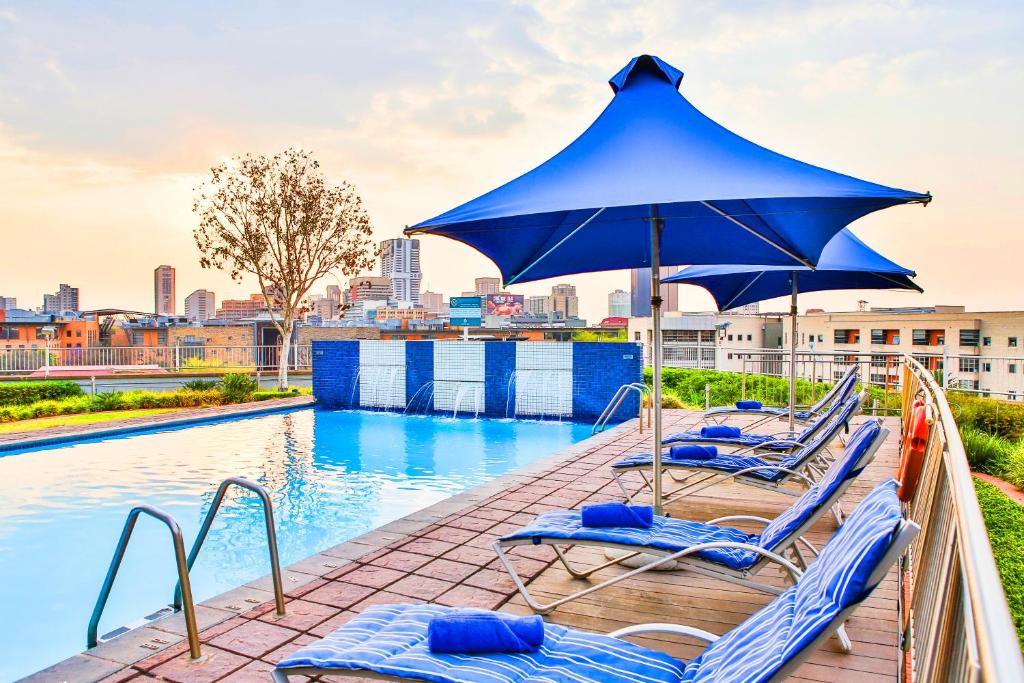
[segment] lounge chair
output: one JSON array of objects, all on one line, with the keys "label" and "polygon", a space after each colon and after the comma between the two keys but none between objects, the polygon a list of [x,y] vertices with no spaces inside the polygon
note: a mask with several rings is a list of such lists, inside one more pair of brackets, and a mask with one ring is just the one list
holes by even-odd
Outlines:
[{"label": "lounge chair", "polygon": [[[430,618],[452,614],[453,608],[431,605],[384,605],[371,607],[321,640],[304,646],[278,664],[272,676],[277,683],[287,683],[289,676],[351,676],[387,680],[427,680],[445,683],[582,683],[670,683],[722,681],[733,683],[764,683],[784,680],[822,643],[836,632],[845,651],[851,648],[841,629],[853,611],[867,598],[896,563],[920,529],[902,517],[894,479],[880,485],[867,496],[794,585],[722,636],[689,626],[662,623],[634,625],[603,635],[545,623],[544,640],[538,651],[524,654],[433,654],[428,647],[427,632]],[[628,642],[624,638],[651,634],[694,638],[708,643],[700,655],[687,663],[666,654]]]},{"label": "lounge chair", "polygon": [[[850,484],[873,458],[888,432],[877,420],[869,420],[855,432],[843,454],[831,465],[818,482],[812,485],[787,509],[772,520],[744,515],[722,517],[703,523],[655,515],[652,527],[584,527],[580,511],[556,511],[543,513],[527,526],[499,538],[494,547],[501,562],[530,607],[540,613],[547,613],[561,605],[661,566],[692,571],[771,593],[782,592],[779,587],[758,581],[755,577],[769,565],[777,566],[793,575],[794,566],[783,554],[791,551],[798,565],[807,566],[801,544],[813,554],[816,550],[803,536],[821,516],[834,507]],[[518,545],[549,545],[573,578],[586,579],[599,570],[640,557],[641,566],[547,604],[541,604],[532,596],[505,551]],[[568,559],[568,547],[595,547],[624,552],[611,560],[589,568],[575,568]],[[720,524],[728,521],[754,522],[763,525],[761,533],[751,533]]]},{"label": "lounge chair", "polygon": [[[827,448],[860,409],[867,394],[863,393],[848,398],[839,409],[812,438],[788,454],[781,453],[755,446],[731,453],[720,453],[713,458],[704,459],[662,458],[662,468],[679,486],[664,492],[663,502],[670,502],[728,480],[791,495],[802,495],[807,487],[819,478],[832,459]],[[627,500],[632,502],[635,496],[652,488],[651,480],[646,474],[652,470],[653,460],[651,453],[644,453],[625,457],[612,465],[612,475]],[[637,472],[644,485],[631,493],[624,478],[630,472]]]},{"label": "lounge chair", "polygon": [[[762,418],[749,425],[748,428],[754,428],[771,420],[788,416],[788,406],[763,406],[759,408],[739,408],[734,405],[712,407],[704,413],[704,420],[710,422],[718,424],[733,416],[754,416]],[[814,418],[821,414],[833,401],[836,397],[853,391],[857,378],[858,369],[856,365],[851,365],[840,379],[815,403],[805,410],[799,410],[795,412],[795,419],[802,423]]]},{"label": "lounge chair", "polygon": [[[791,451],[804,445],[817,434],[847,405],[850,398],[856,396],[852,391],[841,395],[837,394],[835,400],[817,417],[808,421],[805,427],[799,432],[780,432],[769,434],[754,433],[749,431],[743,431],[737,436],[704,436],[699,429],[674,433],[662,439],[663,446],[685,445],[691,444],[725,447],[748,448],[782,452]],[[867,393],[863,391],[860,396],[861,404],[867,397]]]}]

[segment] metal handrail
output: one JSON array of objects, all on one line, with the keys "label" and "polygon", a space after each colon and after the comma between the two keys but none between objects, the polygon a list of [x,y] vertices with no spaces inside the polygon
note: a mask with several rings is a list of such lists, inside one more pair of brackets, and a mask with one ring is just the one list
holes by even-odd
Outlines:
[{"label": "metal handrail", "polygon": [[946,396],[934,376],[912,357],[904,357],[904,429],[910,419],[909,405],[918,397],[923,397],[932,422],[920,482],[908,507],[910,517],[921,524],[923,531],[912,547],[907,572],[910,590],[908,640],[905,644],[911,655],[912,670],[921,667],[923,680],[1001,681],[1024,680],[1024,662],[975,491],[963,444]]},{"label": "metal handrail", "polygon": [[200,659],[201,653],[198,630],[181,529],[173,517],[168,513],[154,506],[142,504],[132,508],[129,512],[117,546],[88,625],[87,638],[87,648],[94,648],[98,643],[97,631],[100,619],[104,610],[120,565],[122,561],[134,528],[140,514],[146,514],[164,523],[171,533],[179,582],[182,592],[185,612],[184,616],[190,655],[193,660]]},{"label": "metal handrail", "polygon": [[651,392],[650,388],[645,383],[637,382],[621,385],[596,421],[592,430],[592,435],[597,433],[603,429],[625,399],[630,391],[636,391],[640,399],[639,416],[641,434],[643,427],[643,419],[642,417],[645,397]]},{"label": "metal handrail", "polygon": [[[272,502],[265,488],[243,477],[230,477],[220,484],[186,561],[186,572],[190,571],[196,560],[226,493],[232,485],[247,489],[257,494],[262,504],[266,529],[276,610],[277,615],[282,616],[286,613],[273,515]],[[176,586],[172,605],[175,611],[180,611],[182,602],[183,584],[179,573],[179,581]]]}]

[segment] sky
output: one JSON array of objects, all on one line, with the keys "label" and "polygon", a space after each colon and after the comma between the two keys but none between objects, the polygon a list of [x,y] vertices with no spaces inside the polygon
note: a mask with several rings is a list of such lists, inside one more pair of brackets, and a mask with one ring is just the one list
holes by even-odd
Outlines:
[{"label": "sky", "polygon": [[[931,205],[895,207],[854,222],[854,232],[896,262],[916,270],[926,293],[854,292],[804,295],[800,306],[850,311],[862,297],[877,306],[964,304],[971,310],[1024,309],[1019,287],[1024,240],[1015,204],[1024,184],[1024,5],[1019,2],[617,2],[224,2],[220,3],[0,2],[0,295],[17,297],[22,307],[34,307],[62,281],[81,288],[81,306],[153,310],[153,269],[164,262],[176,267],[178,303],[195,288],[213,289],[221,300],[255,292],[254,283],[234,284],[225,273],[200,269],[192,235],[194,190],[218,162],[246,152],[271,154],[290,146],[311,150],[331,181],[351,181],[364,199],[378,239],[400,236],[403,227],[435,216],[527,171],[556,153],[584,130],[613,96],[606,80],[638,53],[656,54],[686,73],[680,91],[704,113],[753,141],[796,158],[879,183],[934,194]],[[448,239],[421,237],[424,286],[451,296],[472,288],[473,277],[498,275],[488,259]],[[596,322],[607,314],[607,292],[629,286],[627,271],[562,278],[579,286],[581,316]],[[714,304],[703,289],[681,288],[682,309],[707,311]],[[553,280],[509,288],[517,294],[547,293]],[[775,299],[761,308],[781,311],[784,302]]]}]

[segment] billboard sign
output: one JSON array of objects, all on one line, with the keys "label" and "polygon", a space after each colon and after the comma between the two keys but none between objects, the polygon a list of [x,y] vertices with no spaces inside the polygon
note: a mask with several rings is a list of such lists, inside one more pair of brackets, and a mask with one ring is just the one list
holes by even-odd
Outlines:
[{"label": "billboard sign", "polygon": [[450,325],[455,326],[480,326],[482,317],[482,297],[476,296],[471,297],[451,297],[449,302],[450,314]]},{"label": "billboard sign", "polygon": [[512,294],[488,294],[485,299],[486,309],[486,314],[507,317],[515,315],[522,315],[524,310],[524,296]]}]

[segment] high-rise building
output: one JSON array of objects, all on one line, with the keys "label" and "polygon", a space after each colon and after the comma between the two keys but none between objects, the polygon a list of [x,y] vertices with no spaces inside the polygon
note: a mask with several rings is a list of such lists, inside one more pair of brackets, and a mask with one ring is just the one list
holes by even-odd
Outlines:
[{"label": "high-rise building", "polygon": [[443,294],[429,291],[426,291],[421,294],[421,305],[426,311],[434,313],[441,313],[446,306]]},{"label": "high-rise building", "polygon": [[380,275],[390,279],[391,293],[390,298],[403,302],[420,303],[420,284],[422,275],[420,267],[419,244],[419,239],[396,238],[381,241],[380,270]]},{"label": "high-rise building", "polygon": [[224,320],[249,319],[258,317],[262,314],[267,312],[266,300],[262,294],[256,293],[250,295],[249,299],[223,299],[216,313],[216,318]]},{"label": "high-rise building", "polygon": [[365,301],[384,300],[391,298],[393,292],[391,279],[387,277],[363,276],[349,280],[350,304],[355,305]]},{"label": "high-rise building", "polygon": [[496,294],[500,292],[501,286],[501,282],[499,278],[491,277],[479,277],[474,280],[475,289],[474,294],[479,295]]},{"label": "high-rise building", "polygon": [[567,318],[573,318],[578,317],[578,300],[575,286],[567,284],[557,284],[552,287],[550,299],[551,299],[550,307],[552,311],[561,313]]},{"label": "high-rise building", "polygon": [[204,321],[214,318],[216,314],[215,294],[211,291],[203,289],[197,289],[185,298],[184,303],[184,311],[186,318],[190,321]]},{"label": "high-rise building", "polygon": [[154,310],[157,315],[172,316],[176,314],[175,302],[176,298],[175,289],[175,269],[168,265],[159,265],[154,272]]},{"label": "high-rise building", "polygon": [[524,303],[524,311],[532,315],[545,316],[551,312],[551,297],[543,295],[533,295],[525,297]]},{"label": "high-rise building", "polygon": [[608,317],[630,317],[631,309],[630,294],[619,288],[608,294]]},{"label": "high-rise building", "polygon": [[337,285],[329,285],[326,289],[326,297],[335,303],[338,308],[340,308],[342,301],[342,294],[341,287]]},{"label": "high-rise building", "polygon": [[72,311],[76,313],[79,309],[79,289],[66,284],[60,284],[57,294],[44,294],[43,309],[43,313],[60,313]]},{"label": "high-rise building", "polygon": [[0,296],[0,310],[9,310],[17,308],[17,302],[15,297],[10,297]]},{"label": "high-rise building", "polygon": [[[651,305],[650,268],[643,269],[632,269],[631,274],[630,315],[634,317],[651,317]],[[674,284],[661,284],[662,312],[679,311],[678,285]],[[661,271],[662,278],[675,273],[679,270],[678,266],[662,266]]]}]

